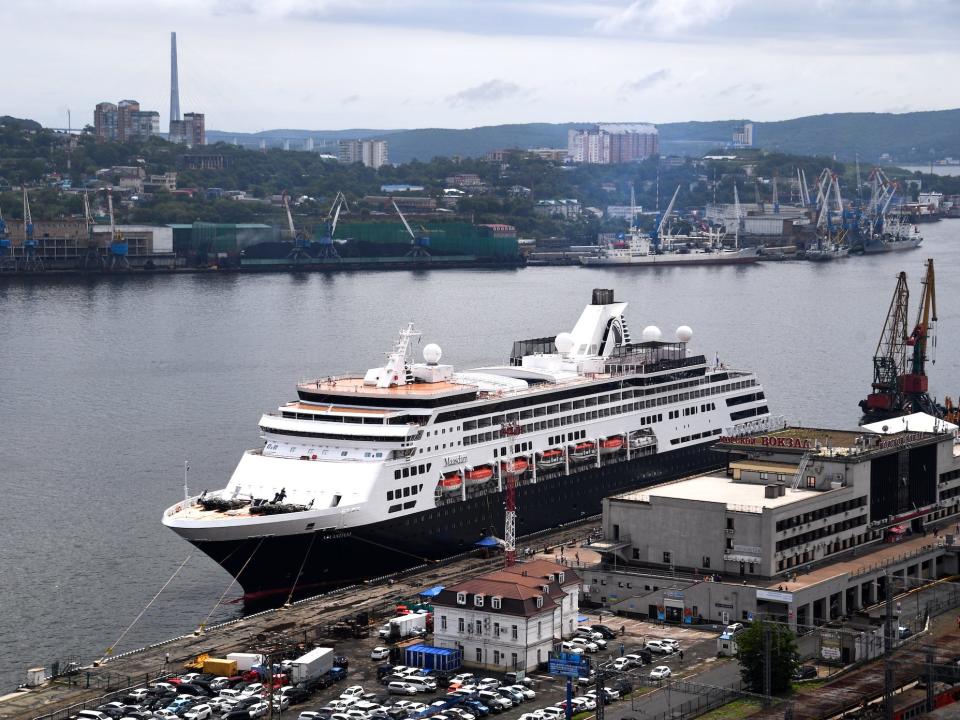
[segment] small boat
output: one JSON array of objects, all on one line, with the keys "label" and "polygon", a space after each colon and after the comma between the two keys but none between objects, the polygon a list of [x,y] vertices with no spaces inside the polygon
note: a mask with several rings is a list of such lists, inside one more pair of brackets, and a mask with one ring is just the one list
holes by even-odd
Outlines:
[{"label": "small boat", "polygon": [[571,452],[570,457],[571,461],[576,462],[583,462],[591,460],[596,457],[596,444],[591,441],[586,441],[577,444]]},{"label": "small boat", "polygon": [[537,461],[537,466],[541,469],[549,469],[558,467],[564,464],[564,458],[563,451],[555,448],[551,448],[539,454]]},{"label": "small boat", "polygon": [[616,453],[623,449],[624,445],[624,441],[622,436],[612,436],[605,439],[600,442],[600,451],[601,455],[607,455]]},{"label": "small boat", "polygon": [[468,485],[478,485],[489,481],[493,476],[493,471],[491,467],[487,465],[486,465],[465,469],[464,477]]},{"label": "small boat", "polygon": [[646,447],[655,446],[657,442],[656,438],[652,432],[642,430],[630,434],[629,443],[631,449],[638,449]]},{"label": "small boat", "polygon": [[518,475],[528,470],[529,464],[525,458],[515,458],[514,460],[501,462],[501,473],[504,475],[513,476]]},{"label": "small boat", "polygon": [[439,486],[443,492],[456,492],[460,490],[463,483],[463,479],[459,472],[452,472],[444,475],[440,481]]}]

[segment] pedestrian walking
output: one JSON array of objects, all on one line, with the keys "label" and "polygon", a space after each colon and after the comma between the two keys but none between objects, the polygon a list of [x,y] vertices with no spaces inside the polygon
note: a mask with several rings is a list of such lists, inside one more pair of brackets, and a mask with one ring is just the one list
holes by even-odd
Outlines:
[{"label": "pedestrian walking", "polygon": [[[170,657],[169,652],[165,652],[165,665],[169,664]],[[958,626],[960,626],[960,618],[958,618]]]},{"label": "pedestrian walking", "polygon": [[684,653],[683,650],[680,650],[679,653],[679,658],[680,662],[683,662],[684,657]]}]

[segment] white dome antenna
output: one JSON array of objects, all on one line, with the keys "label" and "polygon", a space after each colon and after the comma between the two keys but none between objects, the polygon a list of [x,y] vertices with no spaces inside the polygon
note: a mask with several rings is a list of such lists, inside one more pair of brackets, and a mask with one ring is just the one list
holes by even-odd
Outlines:
[{"label": "white dome antenna", "polygon": [[689,326],[685,325],[680,325],[676,330],[676,337],[679,342],[686,343],[690,342],[693,336],[693,331]]},{"label": "white dome antenna", "polygon": [[567,355],[572,352],[575,345],[575,341],[571,333],[567,332],[560,332],[555,339],[555,346],[558,352],[563,355]]},{"label": "white dome antenna", "polygon": [[430,343],[423,347],[422,355],[427,364],[432,365],[438,364],[442,356],[442,349],[438,344]]},{"label": "white dome antenna", "polygon": [[662,331],[656,326],[652,325],[644,328],[642,332],[642,340],[645,342],[658,342],[662,340]]}]

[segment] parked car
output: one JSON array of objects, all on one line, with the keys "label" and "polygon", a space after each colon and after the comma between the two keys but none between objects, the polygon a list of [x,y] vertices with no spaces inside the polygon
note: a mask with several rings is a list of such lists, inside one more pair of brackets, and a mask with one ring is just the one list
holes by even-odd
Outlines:
[{"label": "parked car", "polygon": [[818,677],[818,673],[816,667],[809,665],[803,665],[796,668],[793,674],[793,680],[806,680]]},{"label": "parked car", "polygon": [[676,652],[680,650],[680,645],[679,641],[673,639],[665,638],[660,640],[660,642],[672,648],[672,652]]},{"label": "parked car", "polygon": [[479,717],[487,717],[490,713],[490,708],[485,705],[479,700],[472,698],[463,701],[463,705],[467,707]]},{"label": "parked car", "polygon": [[226,677],[217,677],[209,681],[208,686],[212,692],[217,692],[230,686],[230,678]]},{"label": "parked car", "polygon": [[476,686],[481,690],[495,690],[500,687],[501,683],[498,679],[494,678],[486,677],[488,678],[483,678],[476,683]]},{"label": "parked car", "polygon": [[530,688],[529,688],[524,685],[510,685],[509,688],[516,691],[522,695],[525,700],[536,699],[536,692]]},{"label": "parked car", "polygon": [[237,708],[221,716],[220,720],[252,720],[249,711],[245,708]]},{"label": "parked car", "polygon": [[490,708],[491,712],[497,712],[509,709],[513,706],[513,701],[509,698],[492,691],[480,691],[477,695],[478,699]]},{"label": "parked car", "polygon": [[674,652],[673,647],[661,640],[657,640],[649,640],[644,644],[644,649],[655,654],[665,655]]},{"label": "parked car", "polygon": [[550,706],[536,711],[540,713],[545,720],[560,720],[565,716],[564,709],[554,706]]},{"label": "parked car", "polygon": [[414,685],[408,682],[394,681],[388,684],[387,689],[389,694],[396,694],[415,695],[418,691]]},{"label": "parked car", "polygon": [[451,678],[451,682],[458,682],[461,684],[467,684],[471,682],[475,681],[475,677],[473,673],[460,673]]},{"label": "parked car", "polygon": [[514,705],[520,705],[525,699],[524,695],[510,687],[506,686],[497,689],[497,692],[501,695],[510,699]]},{"label": "parked car", "polygon": [[77,713],[78,720],[111,720],[110,716],[102,711],[94,710],[82,710]]},{"label": "parked car", "polygon": [[617,637],[617,632],[608,626],[601,624],[595,624],[590,626],[591,630],[601,634],[603,638],[608,640]]},{"label": "parked car", "polygon": [[129,692],[125,699],[128,703],[135,704],[141,702],[147,698],[150,693],[150,689],[146,687],[137,688]]},{"label": "parked car", "polygon": [[657,666],[651,671],[649,676],[651,680],[662,680],[671,677],[672,673],[671,669],[667,666]]},{"label": "parked car", "polygon": [[597,706],[596,699],[587,695],[583,695],[573,699],[575,704],[579,703],[582,709],[589,711],[596,710]]},{"label": "parked car", "polygon": [[[642,653],[632,653],[624,655],[621,659],[624,659],[628,661],[632,667],[640,667],[648,662],[644,657]],[[648,655],[649,657],[649,651],[646,651]]]},{"label": "parked car", "polygon": [[338,681],[342,680],[346,678],[346,671],[343,667],[335,666],[327,673],[330,678],[334,681]]},{"label": "parked car", "polygon": [[340,655],[333,658],[333,665],[346,669],[348,669],[349,665],[349,659],[345,656]]},{"label": "parked car", "polygon": [[903,640],[909,638],[913,634],[912,630],[908,627],[904,626],[898,626],[898,635],[899,639]]},{"label": "parked car", "polygon": [[570,653],[579,654],[584,654],[585,651],[583,647],[578,646],[571,641],[564,641],[561,645],[561,649],[566,652]]},{"label": "parked car", "polygon": [[619,657],[612,661],[611,665],[614,670],[621,671],[625,671],[629,669],[632,665],[631,660],[625,657]]},{"label": "parked car", "polygon": [[724,633],[731,636],[736,634],[744,629],[744,623],[736,622],[729,625],[725,627]]},{"label": "parked car", "polygon": [[575,637],[569,641],[571,644],[581,648],[587,652],[593,653],[598,651],[599,647],[596,643],[583,637]]},{"label": "parked car", "polygon": [[269,713],[269,705],[265,702],[260,702],[256,703],[248,708],[248,714],[252,719],[263,717]]},{"label": "parked car", "polygon": [[153,717],[159,720],[176,720],[177,716],[172,712],[168,710],[164,709],[160,709],[153,712]]},{"label": "parked car", "polygon": [[298,720],[322,720],[320,713],[315,711],[304,711],[299,714]]},{"label": "parked car", "polygon": [[288,709],[291,702],[289,697],[281,693],[275,693],[272,698],[273,707],[276,712],[277,708],[281,711]]},{"label": "parked car", "polygon": [[389,658],[390,654],[389,648],[381,646],[378,646],[373,648],[369,657],[373,660],[384,660]]},{"label": "parked car", "polygon": [[346,688],[340,695],[341,699],[355,698],[357,699],[362,698],[365,693],[364,687],[357,685]]},{"label": "parked car", "polygon": [[213,709],[209,703],[200,703],[190,708],[184,715],[185,720],[209,720],[213,714]]}]

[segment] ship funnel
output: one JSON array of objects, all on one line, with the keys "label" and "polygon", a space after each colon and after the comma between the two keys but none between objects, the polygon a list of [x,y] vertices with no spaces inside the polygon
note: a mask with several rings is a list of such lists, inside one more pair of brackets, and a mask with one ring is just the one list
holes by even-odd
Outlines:
[{"label": "ship funnel", "polygon": [[593,289],[592,294],[592,305],[608,305],[614,303],[614,289]]}]

